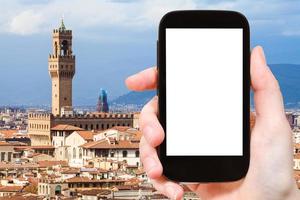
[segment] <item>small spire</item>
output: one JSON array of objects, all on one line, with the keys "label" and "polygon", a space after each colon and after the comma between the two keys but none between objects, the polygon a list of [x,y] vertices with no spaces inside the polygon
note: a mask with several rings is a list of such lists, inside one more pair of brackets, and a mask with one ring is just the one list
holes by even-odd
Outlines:
[{"label": "small spire", "polygon": [[61,19],[61,24],[59,30],[63,30],[62,31],[66,30],[66,28],[64,24],[64,14]]}]

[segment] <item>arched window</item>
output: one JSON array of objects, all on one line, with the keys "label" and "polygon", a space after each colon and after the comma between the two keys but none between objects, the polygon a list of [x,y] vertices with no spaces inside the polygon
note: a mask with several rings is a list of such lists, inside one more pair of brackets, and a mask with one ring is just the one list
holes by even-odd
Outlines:
[{"label": "arched window", "polygon": [[68,47],[68,41],[67,40],[63,40],[61,46],[61,54],[62,56],[66,56],[67,55]]},{"label": "arched window", "polygon": [[91,124],[91,130],[95,129],[94,128],[93,124]]},{"label": "arched window", "polygon": [[73,151],[73,159],[76,159],[76,148],[74,146]]},{"label": "arched window", "polygon": [[135,156],[138,157],[139,157],[139,153],[140,155],[139,150],[138,150],[136,151],[135,152]]},{"label": "arched window", "polygon": [[100,129],[99,128],[99,124],[96,124],[96,130]]},{"label": "arched window", "polygon": [[59,185],[58,184],[55,188],[55,195],[60,195],[61,193],[61,186]]},{"label": "arched window", "polygon": [[122,152],[123,156],[123,157],[127,157],[128,152],[125,150]]}]

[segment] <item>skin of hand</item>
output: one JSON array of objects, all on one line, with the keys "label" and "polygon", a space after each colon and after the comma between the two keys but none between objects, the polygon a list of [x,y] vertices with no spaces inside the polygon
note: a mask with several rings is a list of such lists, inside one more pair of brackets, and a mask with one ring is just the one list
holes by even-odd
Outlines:
[{"label": "skin of hand", "polygon": [[[256,121],[251,133],[251,153],[249,170],[245,178],[234,182],[212,183],[197,183],[186,185],[203,200],[289,200],[300,199],[300,194],[294,178],[293,165],[293,149],[292,132],[285,115],[281,92],[277,81],[267,65],[262,47],[257,46],[253,49],[251,55],[251,86],[254,93],[254,99],[256,114]],[[151,101],[146,104],[142,110],[140,116],[140,127],[143,134],[140,143],[140,156],[145,170],[148,176],[157,190],[172,199],[181,199],[183,196],[183,188],[177,183],[169,180],[162,174],[163,170],[155,148],[160,145],[164,138],[164,131],[157,118],[157,97],[154,97]],[[126,84],[129,89],[137,91],[156,89],[157,77],[157,69],[153,67],[126,78]]]}]

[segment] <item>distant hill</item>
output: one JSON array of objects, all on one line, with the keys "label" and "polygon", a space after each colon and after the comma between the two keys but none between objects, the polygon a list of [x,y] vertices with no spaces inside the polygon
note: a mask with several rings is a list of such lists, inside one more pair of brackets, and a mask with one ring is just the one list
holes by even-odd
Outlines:
[{"label": "distant hill", "polygon": [[[285,106],[287,108],[300,108],[300,65],[290,64],[271,64],[270,67],[275,76],[279,82],[283,94]],[[139,105],[144,104],[152,98],[156,93],[155,91],[147,91],[145,92],[130,92],[126,94],[119,97],[112,101],[112,103],[123,104],[132,104]],[[253,104],[253,98],[251,98],[251,104]]]},{"label": "distant hill", "polygon": [[133,92],[133,91],[119,97],[112,101],[111,104],[130,104],[139,105],[143,105],[147,102],[152,99],[152,97],[156,95],[156,91],[155,91],[151,90],[153,91],[137,92]]}]

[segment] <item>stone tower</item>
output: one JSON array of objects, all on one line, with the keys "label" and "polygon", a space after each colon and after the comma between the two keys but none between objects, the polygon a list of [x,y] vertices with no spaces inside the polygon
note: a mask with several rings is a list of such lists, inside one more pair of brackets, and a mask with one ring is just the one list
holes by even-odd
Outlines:
[{"label": "stone tower", "polygon": [[53,39],[52,41],[53,53],[49,55],[48,65],[49,73],[51,78],[52,84],[52,113],[54,116],[61,115],[62,108],[67,110],[72,109],[72,80],[75,73],[75,55],[72,54],[72,31],[66,29],[63,20],[62,20],[59,28],[53,30]]}]

